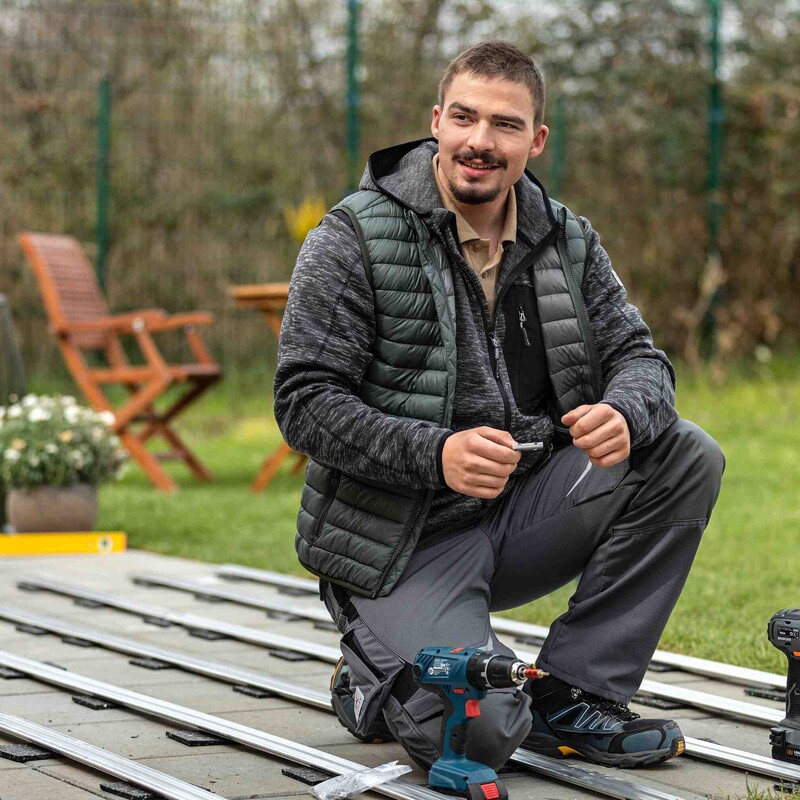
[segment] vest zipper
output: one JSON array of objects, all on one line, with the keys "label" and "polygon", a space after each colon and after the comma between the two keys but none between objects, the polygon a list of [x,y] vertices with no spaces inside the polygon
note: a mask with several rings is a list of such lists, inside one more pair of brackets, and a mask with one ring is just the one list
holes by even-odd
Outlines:
[{"label": "vest zipper", "polygon": [[424,493],[422,497],[418,502],[411,517],[404,530],[402,538],[395,548],[389,561],[382,574],[377,587],[371,597],[371,599],[375,599],[379,594],[386,582],[390,572],[398,558],[405,548],[411,533],[421,513],[423,507],[426,501],[426,496]]},{"label": "vest zipper", "polygon": [[566,224],[566,209],[564,208],[561,213],[562,219],[561,234],[558,238],[558,248],[562,263],[569,271],[572,282],[568,282],[573,302],[577,299],[581,312],[577,316],[580,331],[587,350],[587,355],[590,372],[591,384],[595,392],[594,403],[600,402],[603,392],[599,362],[599,358],[589,326],[587,309],[581,288],[577,283],[576,276],[572,270],[568,254]]},{"label": "vest zipper", "polygon": [[519,305],[517,309],[520,326],[521,330],[526,346],[530,348],[531,344],[525,324],[527,318],[524,312],[523,306]]}]

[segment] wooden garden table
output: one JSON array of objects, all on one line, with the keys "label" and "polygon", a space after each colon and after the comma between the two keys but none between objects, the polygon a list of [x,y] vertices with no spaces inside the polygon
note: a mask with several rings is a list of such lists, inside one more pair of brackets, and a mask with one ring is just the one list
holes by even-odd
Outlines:
[{"label": "wooden garden table", "polygon": [[[229,293],[237,305],[259,311],[264,317],[267,324],[277,338],[280,333],[281,322],[288,296],[289,283],[268,283],[251,285],[229,285]],[[306,460],[306,456],[292,450],[285,442],[281,442],[278,448],[265,458],[251,486],[252,491],[258,492],[267,487],[284,461],[293,454],[297,456],[297,460],[291,471],[300,472]]]}]

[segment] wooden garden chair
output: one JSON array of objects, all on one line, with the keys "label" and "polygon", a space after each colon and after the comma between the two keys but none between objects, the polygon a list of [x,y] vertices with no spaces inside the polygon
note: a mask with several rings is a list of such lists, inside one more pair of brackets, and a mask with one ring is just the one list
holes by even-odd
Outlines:
[{"label": "wooden garden chair", "polygon": [[[65,236],[23,232],[18,239],[37,279],[43,296],[49,322],[70,373],[93,408],[110,411],[116,416],[113,429],[156,487],[169,493],[178,487],[159,462],[170,458],[183,460],[197,478],[204,481],[212,480],[209,472],[171,427],[173,420],[221,377],[221,369],[209,354],[196,328],[213,323],[213,315],[203,312],[169,315],[161,309],[148,309],[111,315],[101,291],[93,268],[77,239]],[[168,364],[153,338],[153,334],[184,329],[194,363]],[[121,335],[133,337],[144,360],[141,364],[130,364],[120,339]],[[123,386],[131,396],[115,409],[102,387],[115,384]],[[171,388],[182,384],[181,394],[163,411],[156,410],[155,402]],[[163,437],[171,448],[166,452],[151,452],[145,445],[153,436]],[[100,368],[89,366],[84,351],[102,353],[105,364]],[[135,433],[133,425],[145,425]]]}]

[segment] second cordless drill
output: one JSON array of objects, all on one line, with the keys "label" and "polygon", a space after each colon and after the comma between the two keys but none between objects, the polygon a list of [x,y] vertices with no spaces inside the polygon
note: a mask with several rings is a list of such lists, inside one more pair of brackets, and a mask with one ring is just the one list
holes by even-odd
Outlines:
[{"label": "second cordless drill", "polygon": [[788,659],[788,669],[786,693],[786,717],[769,731],[773,758],[794,763],[800,763],[800,609],[785,609],[773,615],[768,624],[768,639],[775,647],[785,653]]}]

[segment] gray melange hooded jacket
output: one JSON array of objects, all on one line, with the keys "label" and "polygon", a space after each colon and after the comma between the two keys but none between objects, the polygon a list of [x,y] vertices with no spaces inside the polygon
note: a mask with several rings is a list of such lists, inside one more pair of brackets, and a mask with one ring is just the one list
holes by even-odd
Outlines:
[{"label": "gray melange hooded jacket", "polygon": [[[337,214],[328,214],[307,237],[294,268],[281,333],[275,381],[275,415],[286,442],[294,449],[349,475],[407,487],[436,490],[422,533],[471,524],[497,501],[466,497],[448,489],[442,478],[441,453],[445,438],[454,431],[485,425],[508,430],[517,441],[560,441],[546,398],[519,398],[519,371],[525,361],[512,365],[500,356],[496,378],[489,352],[492,321],[476,275],[459,252],[453,214],[442,207],[430,162],[438,147],[433,139],[391,147],[372,155],[360,187],[386,193],[418,213],[433,234],[444,242],[452,264],[457,332],[457,371],[452,430],[437,428],[429,423],[386,415],[360,400],[360,385],[372,357],[375,328],[373,297],[353,227]],[[628,421],[633,449],[651,443],[678,417],[674,407],[674,370],[663,352],[654,348],[649,330],[615,274],[595,230],[582,218],[588,249],[582,288],[592,338],[603,376],[603,401],[618,409]],[[555,217],[542,185],[527,171],[515,186],[518,209],[518,240],[504,252],[496,293],[508,292],[503,281],[528,252],[552,230]],[[519,324],[499,302],[493,331],[508,357],[507,340]],[[542,457],[534,453],[524,455],[506,488],[537,464]],[[536,318],[533,345],[531,353],[541,353],[541,332]],[[514,282],[532,291],[530,275],[527,271]]]}]

